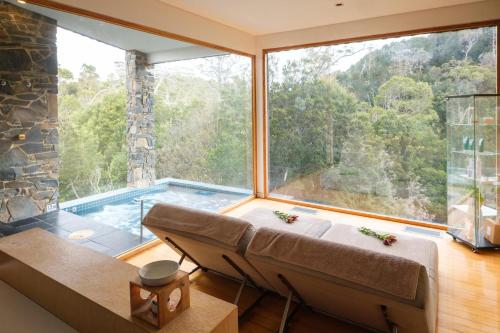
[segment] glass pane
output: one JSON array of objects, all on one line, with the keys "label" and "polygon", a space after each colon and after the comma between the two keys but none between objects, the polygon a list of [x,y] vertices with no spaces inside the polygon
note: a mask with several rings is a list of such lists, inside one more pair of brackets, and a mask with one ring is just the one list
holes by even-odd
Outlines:
[{"label": "glass pane", "polygon": [[446,114],[445,97],[449,95],[496,92],[496,28],[478,28],[459,31],[394,38],[270,53],[268,57],[269,163],[269,193],[274,196],[399,217],[446,224],[447,217],[446,200]]},{"label": "glass pane", "polygon": [[251,190],[253,189],[252,139],[252,95],[251,62],[250,58],[236,55],[223,55],[199,59],[171,62],[155,65],[155,80],[158,84],[155,90],[154,103],[157,154],[156,173],[157,178],[173,178]]},{"label": "glass pane", "polygon": [[448,134],[447,138],[448,142],[447,174],[448,180],[448,220],[450,226],[461,231],[460,235],[464,239],[472,243],[475,241],[475,225],[477,189],[476,188],[476,178],[478,172],[475,156],[475,138],[476,140],[474,121],[474,97],[467,97],[465,98],[450,98],[447,102],[447,108]]}]

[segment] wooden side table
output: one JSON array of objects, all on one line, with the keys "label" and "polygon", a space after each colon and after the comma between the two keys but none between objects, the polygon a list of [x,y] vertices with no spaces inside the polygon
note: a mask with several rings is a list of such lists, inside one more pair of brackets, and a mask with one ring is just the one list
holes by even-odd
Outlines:
[{"label": "wooden side table", "polygon": [[162,327],[176,317],[190,306],[190,298],[189,277],[188,273],[182,271],[178,271],[176,278],[171,282],[165,285],[157,287],[153,287],[145,285],[138,279],[130,282],[130,294],[131,312],[132,316],[139,318],[158,328]]}]

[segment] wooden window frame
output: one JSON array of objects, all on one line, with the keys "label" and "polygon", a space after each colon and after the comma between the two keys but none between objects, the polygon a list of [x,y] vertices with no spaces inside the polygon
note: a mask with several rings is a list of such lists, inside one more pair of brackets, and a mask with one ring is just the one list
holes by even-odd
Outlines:
[{"label": "wooden window frame", "polygon": [[319,204],[315,204],[297,200],[284,199],[270,195],[269,190],[269,121],[268,100],[267,96],[268,88],[268,82],[267,57],[270,53],[323,46],[328,46],[383,39],[412,36],[433,33],[451,32],[468,29],[490,27],[496,27],[497,31],[497,93],[500,93],[500,54],[499,50],[500,36],[500,20],[490,20],[477,22],[410,30],[388,33],[333,40],[272,48],[262,49],[263,105],[263,116],[262,120],[263,128],[263,155],[264,199],[311,208],[318,209],[383,220],[425,227],[442,230],[448,230],[447,225],[380,214],[367,212],[351,209]]},{"label": "wooden window frame", "polygon": [[257,113],[256,108],[257,104],[256,99],[256,55],[212,43],[172,33],[159,29],[132,22],[72,6],[49,0],[26,0],[26,3],[79,16],[85,17],[119,26],[171,39],[217,50],[250,58],[251,62],[252,106],[251,117],[252,125],[252,166],[253,170],[252,179],[252,186],[253,184],[252,194],[229,207],[233,208],[243,204],[256,197],[257,193]]}]

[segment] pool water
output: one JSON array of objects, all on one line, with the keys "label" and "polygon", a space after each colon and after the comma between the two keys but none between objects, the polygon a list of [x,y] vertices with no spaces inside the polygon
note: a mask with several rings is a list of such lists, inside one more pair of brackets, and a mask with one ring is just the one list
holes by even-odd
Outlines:
[{"label": "pool water", "polygon": [[[248,195],[241,193],[220,192],[215,190],[192,188],[174,185],[168,185],[164,189],[149,193],[143,194],[134,198],[130,198],[96,207],[90,210],[85,210],[77,212],[76,214],[96,222],[106,224],[131,233],[136,235],[140,235],[141,229],[141,200],[143,203],[144,216],[154,204],[163,202],[185,206],[208,211],[217,211],[241,200]],[[143,228],[143,238],[147,240],[155,237],[147,228]]]}]

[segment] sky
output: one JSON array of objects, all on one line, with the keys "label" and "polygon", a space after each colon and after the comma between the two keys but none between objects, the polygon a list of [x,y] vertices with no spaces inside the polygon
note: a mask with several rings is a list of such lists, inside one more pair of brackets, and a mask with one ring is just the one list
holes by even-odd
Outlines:
[{"label": "sky", "polygon": [[58,27],[57,34],[58,57],[59,66],[71,70],[76,78],[83,64],[87,64],[95,66],[101,78],[105,78],[115,70],[115,62],[125,62],[125,51],[121,49],[111,46]]},{"label": "sky", "polygon": [[[60,67],[68,69],[77,77],[83,64],[93,65],[96,69],[99,76],[103,79],[115,72],[115,62],[124,62],[125,58],[125,51],[121,49],[105,44],[62,28],[58,28],[57,35],[58,55],[58,59]],[[348,44],[354,49],[361,51],[351,56],[344,58],[334,66],[334,70],[339,71],[344,71],[354,64],[371,51],[378,49],[396,40],[404,39],[410,37],[401,37],[397,38],[384,39]],[[157,66],[157,71],[161,72],[166,70],[170,72],[175,72],[183,74],[199,74],[199,70],[203,63],[203,59],[197,60],[185,61]],[[279,59],[280,66],[284,65],[289,60],[297,59],[306,55],[303,49],[274,53]],[[344,48],[343,44],[338,46],[330,46],[335,49]]]}]

